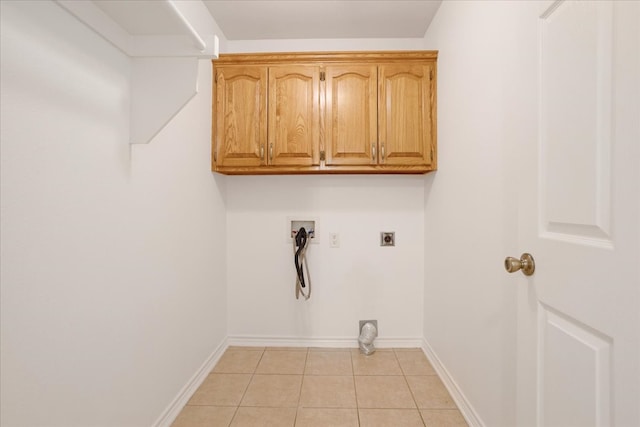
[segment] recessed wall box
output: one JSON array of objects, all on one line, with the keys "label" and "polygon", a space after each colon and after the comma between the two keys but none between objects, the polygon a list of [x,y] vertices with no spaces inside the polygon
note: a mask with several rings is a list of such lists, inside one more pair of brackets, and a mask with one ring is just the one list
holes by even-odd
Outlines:
[{"label": "recessed wall box", "polygon": [[287,229],[287,242],[290,244],[300,229],[300,228],[304,228],[308,234],[311,239],[311,243],[318,243],[318,233],[317,226],[318,222],[317,218],[306,216],[302,216],[295,217],[288,217],[286,223]]}]

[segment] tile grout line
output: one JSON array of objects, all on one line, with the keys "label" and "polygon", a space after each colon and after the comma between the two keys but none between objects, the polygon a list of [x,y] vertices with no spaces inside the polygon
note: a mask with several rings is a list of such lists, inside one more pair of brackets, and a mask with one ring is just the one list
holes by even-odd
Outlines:
[{"label": "tile grout line", "polygon": [[298,397],[296,405],[296,410],[294,420],[293,427],[295,427],[296,423],[297,423],[298,413],[300,409],[300,404],[302,388],[304,383],[304,378],[309,356],[309,349],[308,347],[305,356],[305,360],[302,371],[300,387],[298,395]]},{"label": "tile grout line", "polygon": [[394,348],[394,354],[402,372],[404,381],[408,388],[414,402],[417,411],[423,426],[426,426],[426,423],[423,417],[413,391],[408,382],[406,373],[399,358],[398,358],[396,350]]},{"label": "tile grout line", "polygon": [[358,426],[360,426],[361,422],[360,417],[360,406],[359,408],[357,389],[355,380],[356,376],[355,374],[354,357],[354,352],[350,351],[349,353],[351,362],[352,372],[352,379],[354,387],[354,391],[356,408],[356,413]]},{"label": "tile grout line", "polygon": [[254,368],[248,383],[236,407],[236,409],[233,416],[230,421],[228,426],[232,426],[231,425],[235,419],[241,406],[241,404],[245,396],[254,377],[257,370],[257,368],[261,361],[263,357],[266,350],[264,348],[260,357]]}]

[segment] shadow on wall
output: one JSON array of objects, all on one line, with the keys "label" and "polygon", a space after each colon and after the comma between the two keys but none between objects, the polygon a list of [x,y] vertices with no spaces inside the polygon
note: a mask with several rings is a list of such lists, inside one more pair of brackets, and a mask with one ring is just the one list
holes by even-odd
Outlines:
[{"label": "shadow on wall", "polygon": [[258,196],[260,203],[260,209],[268,211],[289,211],[294,212],[300,209],[330,211],[334,213],[368,210],[379,212],[393,212],[401,205],[404,212],[408,208],[422,211],[424,207],[422,199],[410,201],[406,199],[407,190],[418,190],[424,186],[424,175],[302,175],[289,176],[240,176],[226,177],[232,202],[229,208],[240,211],[251,210],[255,208]]}]

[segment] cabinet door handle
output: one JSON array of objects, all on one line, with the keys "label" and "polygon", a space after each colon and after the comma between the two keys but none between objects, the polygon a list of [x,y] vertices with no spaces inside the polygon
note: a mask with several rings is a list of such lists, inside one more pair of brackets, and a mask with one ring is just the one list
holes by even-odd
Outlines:
[{"label": "cabinet door handle", "polygon": [[260,147],[260,160],[264,160],[264,147],[262,144]]},{"label": "cabinet door handle", "polygon": [[371,149],[372,159],[375,163],[376,160],[376,147],[375,143],[372,143],[371,145]]},{"label": "cabinet door handle", "polygon": [[385,147],[383,142],[381,145],[381,159],[383,163],[385,159]]},{"label": "cabinet door handle", "polygon": [[269,155],[270,161],[273,161],[273,143],[271,143],[269,149]]}]

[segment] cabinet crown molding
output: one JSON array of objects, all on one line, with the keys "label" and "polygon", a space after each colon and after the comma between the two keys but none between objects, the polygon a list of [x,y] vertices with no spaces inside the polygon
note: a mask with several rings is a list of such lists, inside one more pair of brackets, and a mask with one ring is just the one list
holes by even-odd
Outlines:
[{"label": "cabinet crown molding", "polygon": [[436,61],[438,56],[438,51],[430,50],[424,50],[417,51],[413,50],[411,51],[366,51],[316,52],[306,52],[231,54],[220,54],[218,58],[214,60],[214,65],[232,64],[236,65],[281,64],[293,63],[298,64],[303,63],[326,64],[337,63],[351,62],[364,63],[378,63],[382,62],[389,63],[397,62],[408,63],[406,62]]}]

